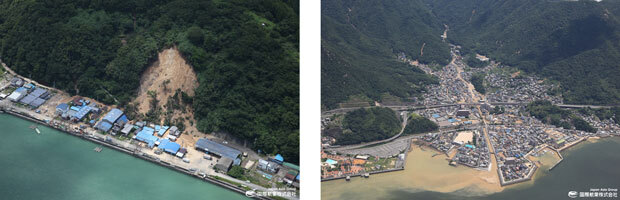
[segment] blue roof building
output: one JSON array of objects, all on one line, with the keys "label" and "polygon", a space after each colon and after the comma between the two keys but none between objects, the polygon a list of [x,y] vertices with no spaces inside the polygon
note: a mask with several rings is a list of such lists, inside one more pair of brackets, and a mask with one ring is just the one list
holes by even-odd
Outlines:
[{"label": "blue roof building", "polygon": [[160,141],[159,148],[164,150],[164,151],[174,155],[175,154],[179,151],[180,147],[181,146],[177,143],[171,141],[167,139],[164,139]]},{"label": "blue roof building", "polygon": [[168,129],[170,127],[166,126],[161,126],[158,132],[157,132],[159,136],[163,136]]},{"label": "blue roof building", "polygon": [[73,117],[78,121],[82,120],[91,110],[91,107],[87,106],[83,106],[76,114],[71,117]]},{"label": "blue roof building", "polygon": [[152,148],[157,141],[160,140],[155,136],[153,135],[154,131],[153,129],[148,127],[144,127],[136,136],[136,140],[144,142],[148,144],[148,146]]},{"label": "blue roof building", "polygon": [[210,140],[205,138],[200,138],[196,143],[195,148],[199,150],[200,150],[217,155],[221,157],[227,157],[232,159],[234,160],[242,153],[238,150],[230,147]]},{"label": "blue roof building", "polygon": [[32,95],[36,97],[40,97],[46,94],[47,92],[47,90],[40,88],[36,88],[35,90],[30,93]]},{"label": "blue roof building", "polygon": [[126,115],[122,115],[117,121],[119,122],[126,123],[128,122],[128,119]]},{"label": "blue roof building", "polygon": [[56,108],[56,112],[60,114],[64,113],[64,112],[68,111],[69,107],[68,104],[64,103],[59,104]]},{"label": "blue roof building", "polygon": [[46,100],[45,100],[41,98],[37,98],[29,104],[30,106],[34,108],[38,108],[40,106],[45,103]]},{"label": "blue roof building", "polygon": [[283,157],[279,154],[277,154],[274,158],[275,160],[281,163],[285,162],[284,161]]},{"label": "blue roof building", "polygon": [[114,124],[123,114],[124,113],[120,110],[116,108],[113,109],[105,115],[102,121],[106,121],[111,124]]},{"label": "blue roof building", "polygon": [[107,132],[111,129],[113,125],[112,124],[105,121],[100,121],[96,126],[97,129],[102,131]]},{"label": "blue roof building", "polygon": [[22,98],[19,102],[25,104],[29,104],[37,98],[38,97],[33,96],[32,94],[28,94],[26,97]]}]

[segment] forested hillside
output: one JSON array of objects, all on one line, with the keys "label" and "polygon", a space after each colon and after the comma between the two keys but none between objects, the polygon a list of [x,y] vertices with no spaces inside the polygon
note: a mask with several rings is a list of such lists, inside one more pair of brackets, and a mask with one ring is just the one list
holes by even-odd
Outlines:
[{"label": "forested hillside", "polygon": [[0,58],[16,72],[45,84],[59,88],[73,94],[91,97],[106,103],[124,106],[135,96],[142,72],[157,56],[157,52],[167,47],[176,46],[198,74],[199,86],[189,102],[193,102],[198,129],[205,132],[222,131],[254,142],[254,148],[269,153],[280,153],[290,162],[298,163],[299,129],[299,24],[298,20],[299,2],[294,0],[275,1],[242,0],[222,1],[182,0],[117,0],[101,1],[79,0],[31,0],[27,1],[0,1]]},{"label": "forested hillside", "polygon": [[559,81],[562,87],[565,102],[579,104],[620,104],[620,25],[618,21],[620,1],[556,1],[534,0],[478,0],[462,1],[440,0],[424,0],[437,18],[450,26],[449,41],[462,45],[468,51],[474,51],[500,61],[505,64],[517,67],[527,72],[532,72]]},{"label": "forested hillside", "polygon": [[342,145],[355,144],[385,139],[395,135],[399,132],[401,128],[400,121],[397,115],[393,110],[386,108],[375,107],[370,109],[361,108],[348,113],[344,117],[342,128],[342,132],[335,134],[336,144]]},{"label": "forested hillside", "polygon": [[373,100],[379,100],[380,96],[385,93],[402,98],[413,96],[424,90],[424,85],[438,82],[420,70],[397,60],[397,55],[404,53],[408,58],[426,63],[448,64],[450,57],[448,44],[442,42],[440,36],[443,32],[444,27],[419,0],[374,1],[330,0],[322,2],[322,33],[321,52],[322,104],[328,108],[333,108],[353,95],[364,95]]}]

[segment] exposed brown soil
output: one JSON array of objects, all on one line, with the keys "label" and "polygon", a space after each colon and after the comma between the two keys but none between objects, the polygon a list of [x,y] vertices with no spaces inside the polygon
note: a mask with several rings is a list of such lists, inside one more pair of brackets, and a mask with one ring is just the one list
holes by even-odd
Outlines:
[{"label": "exposed brown soil", "polygon": [[[176,47],[172,47],[163,51],[158,54],[158,60],[146,69],[141,78],[141,83],[139,88],[137,98],[132,102],[139,105],[137,108],[139,113],[146,114],[150,109],[151,98],[147,92],[154,91],[157,95],[159,101],[157,106],[167,111],[164,106],[168,101],[168,99],[174,95],[176,90],[179,89],[192,97],[195,90],[198,86],[197,76],[192,67],[184,59]],[[184,119],[185,127],[185,132],[190,133],[197,133],[196,127],[189,122],[195,120],[191,106],[186,106],[186,111],[175,110],[172,116],[173,120],[181,118]],[[163,123],[163,114],[162,121]]]}]

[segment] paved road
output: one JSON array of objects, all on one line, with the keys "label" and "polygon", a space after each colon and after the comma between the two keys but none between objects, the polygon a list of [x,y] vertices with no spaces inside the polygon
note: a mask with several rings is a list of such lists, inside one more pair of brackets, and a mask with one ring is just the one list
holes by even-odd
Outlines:
[{"label": "paved road", "polygon": [[[392,109],[396,111],[407,111],[424,109],[428,109],[444,107],[457,106],[463,105],[468,106],[479,106],[485,103],[455,103],[453,104],[442,104],[422,106],[420,105],[415,106],[409,105],[403,105],[381,106],[374,106],[358,107],[342,108],[329,110],[322,113],[322,117],[330,116],[336,114],[341,114],[349,112],[360,108],[383,107]],[[554,104],[559,107],[564,108],[584,108],[588,107],[596,109],[603,108],[609,108],[620,105],[589,105],[567,104]],[[494,105],[525,105],[531,102],[490,102],[487,104]]]}]

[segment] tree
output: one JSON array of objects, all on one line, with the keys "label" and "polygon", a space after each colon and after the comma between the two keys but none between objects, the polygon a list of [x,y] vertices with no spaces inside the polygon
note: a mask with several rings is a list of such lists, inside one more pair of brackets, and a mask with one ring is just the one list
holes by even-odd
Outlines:
[{"label": "tree", "polygon": [[200,28],[196,26],[193,26],[189,28],[187,32],[187,37],[189,41],[193,44],[197,46],[202,46],[204,41],[204,34],[201,28]]},{"label": "tree", "polygon": [[230,176],[239,179],[243,177],[245,172],[243,168],[239,166],[235,165],[236,166],[232,166],[230,170],[226,173]]}]

